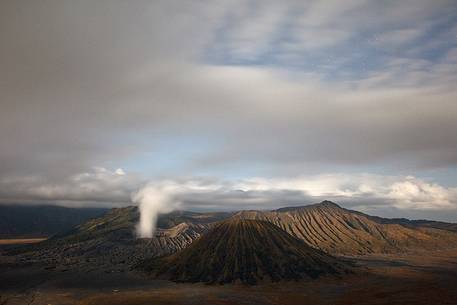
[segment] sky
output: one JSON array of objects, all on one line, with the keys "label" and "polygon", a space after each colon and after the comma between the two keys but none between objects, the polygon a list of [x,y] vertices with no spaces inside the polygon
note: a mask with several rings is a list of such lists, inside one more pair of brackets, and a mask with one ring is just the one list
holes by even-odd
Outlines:
[{"label": "sky", "polygon": [[0,204],[55,204],[69,206],[123,206],[132,204],[132,195],[146,184],[179,185],[184,208],[198,210],[271,209],[291,205],[302,205],[330,199],[346,207],[381,216],[437,219],[457,222],[457,6],[456,0],[349,1],[217,1],[65,1],[27,1],[1,0],[0,8]]}]

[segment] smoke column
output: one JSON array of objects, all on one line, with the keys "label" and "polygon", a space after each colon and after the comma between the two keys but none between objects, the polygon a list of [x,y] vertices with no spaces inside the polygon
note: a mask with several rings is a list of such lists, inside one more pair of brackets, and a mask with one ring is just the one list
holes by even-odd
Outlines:
[{"label": "smoke column", "polygon": [[179,209],[182,205],[182,201],[181,199],[183,194],[198,194],[215,191],[221,189],[220,184],[212,184],[189,181],[185,182],[176,182],[167,180],[162,182],[152,182],[147,185],[132,195],[132,201],[138,205],[140,213],[140,220],[136,228],[138,238],[151,238],[154,234],[159,214],[172,212],[174,210]]},{"label": "smoke column", "polygon": [[140,213],[140,220],[136,228],[138,237],[143,238],[151,238],[155,231],[158,215],[161,213],[168,213],[180,207],[181,203],[176,197],[179,192],[179,186],[174,183],[169,183],[165,182],[160,184],[149,184],[141,189],[136,193],[132,195],[132,201],[138,204]]}]

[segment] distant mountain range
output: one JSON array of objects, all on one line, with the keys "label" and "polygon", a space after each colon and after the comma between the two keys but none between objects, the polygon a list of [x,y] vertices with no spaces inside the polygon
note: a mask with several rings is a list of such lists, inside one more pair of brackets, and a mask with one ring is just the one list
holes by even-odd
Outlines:
[{"label": "distant mountain range", "polygon": [[304,241],[312,247],[337,255],[360,255],[372,253],[388,253],[403,252],[418,249],[435,249],[444,248],[451,244],[457,245],[457,234],[444,229],[448,227],[452,230],[452,223],[445,227],[443,223],[433,222],[419,222],[387,219],[371,216],[358,212],[345,209],[330,201],[325,201],[318,204],[299,207],[283,208],[272,211],[241,211],[233,216],[242,219],[252,219],[269,221],[294,236]]},{"label": "distant mountain range", "polygon": [[[62,269],[77,268],[81,270],[103,269],[110,272],[129,270],[134,266],[139,266],[149,273],[179,281],[227,282],[238,281],[250,283],[266,278],[273,280],[280,279],[306,278],[321,274],[338,274],[346,270],[345,264],[339,259],[335,261],[333,256],[346,256],[457,248],[457,235],[454,224],[429,221],[411,221],[403,219],[385,219],[342,208],[333,202],[325,201],[317,204],[299,207],[290,207],[269,211],[241,211],[233,213],[201,213],[181,211],[160,215],[154,238],[136,239],[135,227],[139,219],[139,213],[137,207],[116,208],[99,217],[87,221],[62,234],[40,243],[11,250],[10,254],[16,254],[18,261],[43,262],[51,268]],[[263,261],[263,256],[270,257],[274,262]]]},{"label": "distant mountain range", "polygon": [[55,234],[64,232],[71,229],[75,226],[95,217],[99,217],[106,213],[109,209],[99,208],[70,208],[46,205],[29,206],[15,205],[0,205],[0,239],[9,238],[30,238],[49,237]]},{"label": "distant mountain range", "polygon": [[368,216],[372,219],[377,222],[385,224],[400,224],[404,226],[415,228],[420,227],[425,227],[445,230],[457,232],[457,223],[450,223],[438,221],[426,220],[423,219],[419,220],[411,220],[404,218],[395,218],[391,219],[387,218],[383,218],[375,216]]}]

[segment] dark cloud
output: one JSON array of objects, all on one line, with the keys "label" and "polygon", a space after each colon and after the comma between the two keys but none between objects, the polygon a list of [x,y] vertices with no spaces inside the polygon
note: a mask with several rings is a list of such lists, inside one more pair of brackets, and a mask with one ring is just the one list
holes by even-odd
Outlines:
[{"label": "dark cloud", "polygon": [[[123,1],[35,1],[27,3],[4,1],[0,4],[0,106],[0,196],[2,201],[37,201],[109,203],[123,204],[147,178],[156,177],[158,173],[144,170],[132,175],[110,178],[97,176],[92,167],[116,168],[149,155],[151,162],[161,162],[168,157],[161,146],[165,137],[173,150],[182,141],[179,168],[165,166],[166,174],[176,176],[205,172],[221,174],[220,180],[231,180],[223,175],[226,169],[237,168],[245,177],[255,165],[267,169],[269,173],[294,176],[313,171],[336,172],[331,168],[344,167],[352,172],[367,171],[372,167],[383,168],[386,176],[457,165],[456,115],[457,47],[453,10],[455,1],[403,1],[397,4],[380,6],[371,1],[358,1],[323,3],[316,1],[305,5],[292,1],[279,5],[274,2],[260,2],[256,11],[245,1],[224,1],[184,3],[176,1],[137,1],[128,4]],[[257,203],[264,207],[287,204],[298,204],[308,198],[285,188],[263,196],[271,199]],[[354,77],[359,65],[352,56],[334,56],[334,50],[352,50],[354,54],[366,53],[367,60],[384,59],[381,63]],[[243,203],[254,202],[257,194],[251,191],[239,193],[231,199],[232,193],[215,198],[234,208],[239,197]],[[307,58],[330,57],[329,62],[312,69],[299,69]],[[74,179],[81,173],[88,173],[94,188],[89,191]],[[211,198],[194,198],[195,207],[211,206]],[[193,149],[201,142],[207,143],[202,150]],[[340,70],[337,78],[331,78],[334,70]]]}]

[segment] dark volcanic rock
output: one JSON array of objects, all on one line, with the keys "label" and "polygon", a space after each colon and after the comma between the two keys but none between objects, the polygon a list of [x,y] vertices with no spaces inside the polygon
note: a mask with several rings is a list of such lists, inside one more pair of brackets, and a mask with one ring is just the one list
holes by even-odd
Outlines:
[{"label": "dark volcanic rock", "polygon": [[103,216],[89,221],[74,228],[65,234],[61,234],[41,243],[19,248],[9,252],[16,255],[19,261],[45,263],[56,268],[103,269],[114,271],[120,271],[128,269],[133,265],[147,258],[173,253],[186,247],[208,230],[209,224],[232,215],[228,213],[199,213],[179,211],[159,216],[159,225],[153,238],[137,239],[135,229],[139,219],[138,209],[134,207],[113,209]]},{"label": "dark volcanic rock", "polygon": [[231,219],[218,224],[187,248],[171,256],[146,260],[137,267],[158,276],[181,282],[231,283],[239,281],[243,283],[253,284],[262,280],[278,281],[283,280],[294,280],[315,278],[321,275],[334,274],[340,274],[348,272],[349,268],[345,263],[319,250],[313,248],[274,225],[266,221]]},{"label": "dark volcanic rock", "polygon": [[18,262],[43,262],[51,268],[103,269],[110,271],[126,270],[146,259],[171,254],[186,248],[206,232],[216,223],[227,218],[261,220],[271,223],[314,248],[335,255],[361,255],[373,253],[390,253],[407,252],[413,250],[427,250],[457,248],[457,234],[446,230],[424,227],[437,225],[435,223],[391,220],[371,216],[358,212],[344,209],[333,203],[327,201],[318,204],[300,207],[291,207],[270,211],[243,211],[236,213],[201,213],[178,211],[162,215],[158,218],[158,228],[154,237],[150,239],[136,239],[135,228],[139,219],[138,208],[132,207],[113,209],[104,215],[90,220],[63,234],[59,234],[48,240],[38,244],[23,246],[5,250],[10,254],[15,256]]}]

